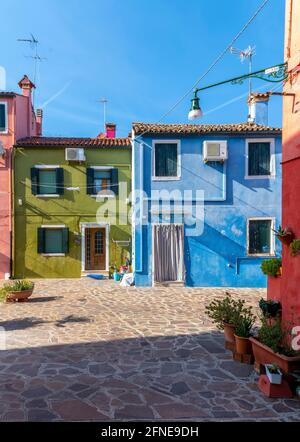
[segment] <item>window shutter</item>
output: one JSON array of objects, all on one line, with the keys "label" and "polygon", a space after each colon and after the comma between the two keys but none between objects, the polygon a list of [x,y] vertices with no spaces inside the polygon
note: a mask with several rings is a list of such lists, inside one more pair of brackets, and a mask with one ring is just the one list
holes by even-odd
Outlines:
[{"label": "window shutter", "polygon": [[118,174],[118,170],[119,169],[115,168],[111,170],[111,189],[117,196],[119,193],[119,185]]},{"label": "window shutter", "polygon": [[38,193],[38,185],[39,171],[37,168],[33,167],[32,169],[31,167],[31,190],[33,195],[37,195]]},{"label": "window shutter", "polygon": [[62,168],[57,168],[56,171],[56,193],[60,195],[63,195],[64,193],[64,169]]},{"label": "window shutter", "polygon": [[40,254],[45,252],[45,229],[43,228],[38,228],[37,235],[37,252]]},{"label": "window shutter", "polygon": [[87,168],[87,173],[86,171],[87,179],[87,194],[92,195],[96,194],[95,193],[94,186],[94,169],[92,168]]},{"label": "window shutter", "polygon": [[63,228],[62,231],[62,253],[69,253],[69,228]]}]

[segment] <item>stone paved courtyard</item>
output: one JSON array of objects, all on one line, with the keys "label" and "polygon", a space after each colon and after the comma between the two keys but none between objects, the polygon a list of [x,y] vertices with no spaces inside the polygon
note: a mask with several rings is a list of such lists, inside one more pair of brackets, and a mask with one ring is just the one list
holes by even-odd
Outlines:
[{"label": "stone paved courtyard", "polygon": [[[104,420],[196,420],[200,421],[247,420],[300,421],[300,400],[276,400],[263,397],[257,389],[256,377],[251,366],[232,362],[231,353],[224,349],[222,335],[212,326],[204,315],[205,304],[215,295],[222,296],[226,290],[218,289],[184,289],[180,288],[122,289],[113,282],[83,278],[79,280],[38,280],[30,303],[0,304],[0,326],[5,327],[7,350],[0,351],[0,417],[1,421]],[[253,306],[265,294],[265,290],[230,290],[234,295],[246,298]]]}]

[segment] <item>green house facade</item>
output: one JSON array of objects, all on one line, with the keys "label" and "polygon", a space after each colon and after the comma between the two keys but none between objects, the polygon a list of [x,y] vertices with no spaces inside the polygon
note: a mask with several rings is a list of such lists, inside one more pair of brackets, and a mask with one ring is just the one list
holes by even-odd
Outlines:
[{"label": "green house facade", "polygon": [[131,190],[131,144],[129,138],[70,138],[32,137],[17,141],[14,150],[14,221],[13,244],[14,251],[13,270],[14,278],[79,278],[83,273],[109,272],[112,267],[123,265],[127,259],[131,259],[131,227],[128,216],[130,209],[129,197]]}]

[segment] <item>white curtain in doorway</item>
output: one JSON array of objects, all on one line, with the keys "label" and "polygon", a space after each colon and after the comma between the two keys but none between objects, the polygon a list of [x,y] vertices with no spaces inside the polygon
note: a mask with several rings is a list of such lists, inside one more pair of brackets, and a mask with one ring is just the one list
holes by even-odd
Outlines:
[{"label": "white curtain in doorway", "polygon": [[155,282],[178,281],[183,281],[184,273],[184,230],[183,225],[178,225],[172,224],[168,225],[162,224],[154,226],[153,236],[154,234],[154,278]]}]

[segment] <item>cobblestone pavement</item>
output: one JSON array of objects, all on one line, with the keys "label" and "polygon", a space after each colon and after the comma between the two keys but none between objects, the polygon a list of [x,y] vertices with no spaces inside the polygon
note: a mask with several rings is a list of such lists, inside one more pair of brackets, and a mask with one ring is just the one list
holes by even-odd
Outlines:
[{"label": "cobblestone pavement", "polygon": [[[209,322],[204,315],[204,306],[214,296],[223,296],[225,289],[184,289],[180,288],[122,289],[113,282],[85,278],[78,280],[38,280],[30,303],[0,304],[0,326],[5,327],[7,349],[0,352],[0,417],[1,421],[102,420],[219,420],[274,420],[300,421],[300,400],[276,400],[263,397],[257,389],[256,377],[251,366],[232,361],[231,353],[224,349],[222,335]],[[238,289],[230,292],[246,299],[253,305],[265,294],[264,290],[250,289]]]}]

